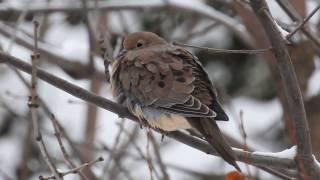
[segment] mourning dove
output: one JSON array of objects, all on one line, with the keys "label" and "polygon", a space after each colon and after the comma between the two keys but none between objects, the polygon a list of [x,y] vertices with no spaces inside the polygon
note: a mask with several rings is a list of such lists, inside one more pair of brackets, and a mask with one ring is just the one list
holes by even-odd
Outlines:
[{"label": "mourning dove", "polygon": [[149,124],[152,128],[157,128],[164,131],[174,131],[180,129],[194,129],[201,133],[205,140],[210,143],[223,159],[240,171],[231,148],[225,140],[216,123],[217,120],[227,121],[228,117],[217,100],[217,96],[210,80],[202,65],[196,57],[182,47],[175,46],[167,42],[162,38],[155,34],[150,32],[137,32],[129,35],[124,39],[123,48],[111,66],[111,73],[110,80],[114,96],[118,102],[128,108],[133,114],[139,118],[141,122]]}]

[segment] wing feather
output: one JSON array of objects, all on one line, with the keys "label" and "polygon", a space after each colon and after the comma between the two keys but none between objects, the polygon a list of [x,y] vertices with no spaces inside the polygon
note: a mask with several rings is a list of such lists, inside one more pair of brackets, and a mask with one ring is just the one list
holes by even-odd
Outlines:
[{"label": "wing feather", "polygon": [[184,59],[172,53],[168,53],[168,51],[172,51],[172,46],[169,48],[164,47],[152,48],[144,48],[143,53],[138,50],[132,53],[128,52],[121,60],[119,67],[120,68],[119,72],[118,80],[125,93],[124,94],[131,99],[133,103],[137,103],[141,106],[149,106],[157,108],[167,112],[178,114],[187,117],[214,117],[217,115],[212,108],[209,107],[210,104],[203,103],[202,100],[197,97],[195,91],[198,91],[197,69],[194,69],[193,59]]}]

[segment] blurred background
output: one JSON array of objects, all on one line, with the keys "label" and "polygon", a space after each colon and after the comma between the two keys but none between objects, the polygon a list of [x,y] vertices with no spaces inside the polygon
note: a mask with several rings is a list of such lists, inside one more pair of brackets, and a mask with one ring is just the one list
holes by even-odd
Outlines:
[{"label": "blurred background", "polygon": [[[270,47],[263,30],[246,1],[235,0],[61,0],[0,0],[0,50],[31,63],[30,56],[33,50],[33,20],[40,22],[39,33],[40,68],[106,98],[112,99],[108,78],[104,74],[103,60],[100,55],[99,40],[103,39],[109,55],[115,56],[119,50],[124,36],[129,33],[139,31],[152,31],[169,41],[222,49],[261,49]],[[211,156],[166,137],[161,142],[161,135],[154,133],[147,135],[147,129],[140,129],[137,124],[129,120],[119,118],[117,115],[84,102],[40,80],[38,86],[38,93],[57,121],[61,138],[67,153],[62,153],[56,137],[55,131],[47,111],[40,107],[38,116],[43,139],[53,162],[61,172],[73,167],[66,159],[72,161],[75,167],[102,156],[105,160],[84,169],[83,173],[91,179],[181,179],[192,180],[225,179],[226,174],[234,169],[219,158]],[[249,149],[253,151],[276,152],[289,148],[295,143],[292,126],[274,57],[270,52],[258,54],[239,54],[217,53],[194,48],[189,50],[197,56],[204,65],[218,91],[219,98],[230,117],[230,121],[218,123],[232,145],[236,147]],[[23,82],[30,82],[30,76],[4,64],[0,64],[0,179],[36,179],[40,176],[51,176],[34,139],[28,103],[29,90]],[[320,46],[308,38],[301,31],[293,36],[288,46],[304,98],[311,134],[314,154],[318,160],[320,156],[320,58]],[[299,21],[290,12],[304,18],[320,3],[315,0],[290,0],[294,9],[287,9],[280,5],[283,0],[267,0],[272,15],[282,28],[290,32],[297,26]],[[249,179],[277,179],[277,177],[254,167],[239,163]],[[320,13],[316,13],[307,24],[314,36],[320,38]],[[80,179],[79,174],[69,174],[64,179]]]}]

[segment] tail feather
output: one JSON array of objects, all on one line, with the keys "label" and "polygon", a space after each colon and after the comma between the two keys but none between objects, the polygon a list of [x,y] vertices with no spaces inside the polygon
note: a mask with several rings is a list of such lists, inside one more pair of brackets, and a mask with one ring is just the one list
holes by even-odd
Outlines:
[{"label": "tail feather", "polygon": [[240,173],[242,171],[241,170],[236,162],[236,159],[232,150],[230,146],[224,138],[218,126],[215,121],[207,118],[203,118],[201,119],[193,120],[189,120],[189,123],[195,128],[204,136],[205,140],[213,146],[213,147],[223,159],[231,165],[235,167]]}]

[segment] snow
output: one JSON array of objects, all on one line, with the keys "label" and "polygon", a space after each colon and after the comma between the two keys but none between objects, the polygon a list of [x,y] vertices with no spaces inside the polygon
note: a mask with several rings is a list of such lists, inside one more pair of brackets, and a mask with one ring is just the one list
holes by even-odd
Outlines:
[{"label": "snow", "polygon": [[[44,39],[46,42],[50,42],[51,47],[47,47],[46,49],[54,53],[67,58],[71,60],[76,60],[84,63],[87,59],[89,46],[87,42],[88,40],[85,26],[71,26],[67,24],[62,24],[61,22],[64,17],[60,14],[56,14],[50,19],[50,23],[56,28],[50,28]],[[59,24],[60,25],[54,25]]]},{"label": "snow", "polygon": [[[22,145],[21,141],[17,140],[17,137],[14,136],[3,138],[0,138],[0,148],[0,170],[7,173],[10,175],[15,173],[13,172],[15,169],[19,164],[21,159],[20,158],[22,157],[17,157],[17,153],[22,149],[21,146]],[[16,153],[11,153],[14,152]],[[1,180],[1,175],[0,178]]]},{"label": "snow", "polygon": [[274,20],[274,24],[275,23],[283,38],[283,39],[287,39],[286,38],[289,33],[290,32],[288,32],[285,30]]},{"label": "snow", "polygon": [[240,111],[243,111],[243,123],[247,136],[247,142],[250,147],[254,147],[258,150],[274,150],[272,144],[260,140],[265,135],[260,134],[265,131],[267,127],[273,126],[271,130],[276,130],[277,128],[274,124],[279,124],[279,126],[282,126],[282,122],[280,121],[282,114],[282,108],[280,103],[278,99],[274,99],[270,101],[266,102],[261,102],[250,98],[244,97],[235,97],[229,105],[224,108],[229,116],[230,121],[226,122],[218,122],[219,127],[222,128],[225,133],[230,135],[236,139],[241,142],[243,141],[240,131],[239,124],[240,123],[239,116]]},{"label": "snow", "polygon": [[313,158],[315,163],[318,167],[320,170],[320,163],[313,154]]},{"label": "snow", "polygon": [[270,12],[275,19],[284,23],[288,23],[286,24],[292,23],[291,19],[290,18],[285,11],[281,8],[277,2],[277,1],[272,0],[270,1],[268,0],[267,3],[269,7],[270,11]]},{"label": "snow", "polygon": [[297,146],[295,145],[288,149],[284,150],[280,152],[273,153],[269,152],[258,152],[256,151],[252,153],[256,155],[269,156],[281,158],[294,159],[295,156],[297,151]]}]

